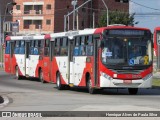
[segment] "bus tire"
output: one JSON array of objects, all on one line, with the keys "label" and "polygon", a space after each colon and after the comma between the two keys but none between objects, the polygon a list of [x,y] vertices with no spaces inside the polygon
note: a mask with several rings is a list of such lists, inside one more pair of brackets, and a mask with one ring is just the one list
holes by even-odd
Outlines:
[{"label": "bus tire", "polygon": [[90,78],[88,81],[87,79],[87,84],[88,92],[91,94],[95,94],[96,91],[95,88],[92,87],[92,83]]},{"label": "bus tire", "polygon": [[43,78],[43,72],[41,68],[39,71],[39,79],[41,83],[45,83],[45,82]]},{"label": "bus tire", "polygon": [[63,89],[63,85],[61,84],[60,73],[57,73],[56,78],[56,85],[58,90],[62,90]]},{"label": "bus tire", "polygon": [[19,69],[17,65],[15,69],[16,79],[19,80],[21,79],[21,76],[19,74]]},{"label": "bus tire", "polygon": [[128,91],[130,95],[136,95],[138,92],[138,88],[128,88]]}]

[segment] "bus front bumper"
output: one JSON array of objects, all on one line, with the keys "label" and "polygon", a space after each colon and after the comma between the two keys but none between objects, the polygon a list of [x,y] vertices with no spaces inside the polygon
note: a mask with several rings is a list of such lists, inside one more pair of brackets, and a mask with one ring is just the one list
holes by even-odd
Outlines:
[{"label": "bus front bumper", "polygon": [[103,76],[100,76],[100,87],[102,88],[106,88],[110,87],[115,88],[151,88],[152,86],[152,80],[153,76],[154,75],[150,74],[148,75],[144,78],[143,79],[131,80],[129,80],[115,79],[109,78],[109,79]]}]

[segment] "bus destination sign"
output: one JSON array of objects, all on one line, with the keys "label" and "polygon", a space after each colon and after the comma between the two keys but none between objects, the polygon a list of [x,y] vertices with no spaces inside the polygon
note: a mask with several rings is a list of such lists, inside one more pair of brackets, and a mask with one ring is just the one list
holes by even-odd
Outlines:
[{"label": "bus destination sign", "polygon": [[145,31],[139,30],[109,30],[109,35],[127,35],[131,36],[132,35],[143,36],[145,33]]}]

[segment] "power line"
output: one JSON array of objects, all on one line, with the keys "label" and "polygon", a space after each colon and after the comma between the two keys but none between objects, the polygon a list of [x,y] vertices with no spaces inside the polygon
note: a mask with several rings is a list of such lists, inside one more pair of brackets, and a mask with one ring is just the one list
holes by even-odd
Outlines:
[{"label": "power line", "polygon": [[142,13],[138,12],[140,13],[136,13],[136,15],[160,15],[160,12],[145,12],[147,13],[140,12]]},{"label": "power line", "polygon": [[131,0],[129,1],[140,6],[150,9],[160,11],[160,9],[154,8],[140,4]]}]

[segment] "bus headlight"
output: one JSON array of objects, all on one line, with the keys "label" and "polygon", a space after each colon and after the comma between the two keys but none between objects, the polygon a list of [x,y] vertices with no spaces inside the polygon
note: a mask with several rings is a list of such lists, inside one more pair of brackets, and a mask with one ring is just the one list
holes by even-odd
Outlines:
[{"label": "bus headlight", "polygon": [[142,79],[145,80],[146,80],[150,78],[151,76],[152,78],[152,74],[153,73],[149,74]]},{"label": "bus headlight", "polygon": [[102,72],[100,73],[101,75],[102,76],[109,80],[113,80],[114,79],[105,73]]}]

